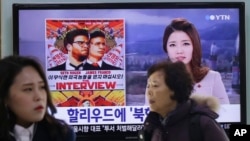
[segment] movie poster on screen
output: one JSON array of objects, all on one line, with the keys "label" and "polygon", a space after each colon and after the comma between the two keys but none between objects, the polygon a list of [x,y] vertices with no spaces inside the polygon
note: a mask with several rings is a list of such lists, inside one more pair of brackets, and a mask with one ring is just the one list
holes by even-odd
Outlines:
[{"label": "movie poster on screen", "polygon": [[[122,106],[126,105],[125,84],[125,23],[124,19],[45,19],[45,54],[47,71],[46,72],[52,96],[53,103],[58,107],[87,106]],[[72,32],[76,33],[78,29],[82,29],[87,30],[88,34],[87,39],[81,36],[77,36],[71,39],[67,38]],[[77,65],[81,67],[75,68],[73,67]],[[102,37],[98,34],[105,35]]]}]

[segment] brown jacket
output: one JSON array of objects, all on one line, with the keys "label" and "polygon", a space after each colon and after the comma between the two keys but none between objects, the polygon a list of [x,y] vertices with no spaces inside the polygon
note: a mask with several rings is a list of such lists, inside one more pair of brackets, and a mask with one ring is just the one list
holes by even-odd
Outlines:
[{"label": "brown jacket", "polygon": [[196,114],[200,114],[200,125],[203,135],[203,141],[229,141],[229,140],[225,132],[215,120],[219,115],[214,111],[218,109],[218,103],[215,98],[209,97],[204,97],[192,96],[190,100],[185,103],[179,104],[175,110],[169,114],[168,118],[161,119],[158,113],[152,112],[149,113],[144,123],[144,129],[141,135],[139,136],[140,140],[147,141],[191,141],[189,132],[190,118]]}]

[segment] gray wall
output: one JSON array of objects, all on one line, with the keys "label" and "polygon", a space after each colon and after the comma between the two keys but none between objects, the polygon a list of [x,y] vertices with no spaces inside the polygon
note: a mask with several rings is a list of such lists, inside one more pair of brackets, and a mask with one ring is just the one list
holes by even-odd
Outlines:
[{"label": "gray wall", "polygon": [[[13,50],[12,49],[12,4],[15,3],[47,3],[45,2],[52,3],[56,3],[54,2],[60,3],[71,2],[69,3],[76,2],[81,2],[81,3],[85,2],[89,3],[90,2],[99,2],[103,3],[114,2],[161,2],[205,2],[202,0],[2,0],[1,8],[1,16],[2,20],[1,29],[2,38],[1,47],[2,47],[1,52],[1,56],[11,55]],[[246,8],[246,41],[247,39],[246,46],[247,46],[246,50],[246,54],[250,54],[250,50],[248,49],[248,45],[250,45],[250,40],[248,40],[250,37],[249,38],[250,29],[249,24],[250,26],[250,1],[248,0],[242,0],[240,1],[245,2]],[[247,108],[247,123],[250,124],[250,108]],[[250,87],[247,87],[247,101],[249,101],[250,101]],[[248,64],[248,61],[246,61],[246,72],[250,71],[250,64]],[[220,0],[220,2],[232,2],[237,1],[239,0]],[[205,0],[208,2],[218,2],[218,0]],[[250,79],[250,75],[247,75],[247,84]],[[250,59],[250,56],[246,55],[246,60]],[[250,107],[250,103],[248,102],[247,103],[246,107]]]}]

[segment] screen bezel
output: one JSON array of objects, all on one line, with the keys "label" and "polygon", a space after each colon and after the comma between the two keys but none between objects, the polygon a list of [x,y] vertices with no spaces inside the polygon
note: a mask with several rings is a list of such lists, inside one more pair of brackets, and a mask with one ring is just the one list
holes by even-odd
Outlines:
[{"label": "screen bezel", "polygon": [[240,72],[240,109],[241,109],[240,113],[241,119],[240,123],[246,124],[246,53],[245,55],[246,49],[246,43],[245,35],[246,37],[245,28],[246,30],[245,23],[245,2],[146,2],[134,3],[131,2],[127,3],[76,3],[72,4],[66,3],[50,3],[46,4],[36,3],[24,3],[26,4],[19,3],[15,3],[12,5],[13,15],[13,55],[19,55],[19,28],[18,24],[19,18],[19,10],[43,10],[50,9],[48,10],[57,9],[68,9],[66,10],[75,9],[177,9],[181,9],[190,8],[194,9],[199,8],[235,8],[239,9],[239,32],[240,38],[239,43],[239,54],[240,58],[239,62]]}]

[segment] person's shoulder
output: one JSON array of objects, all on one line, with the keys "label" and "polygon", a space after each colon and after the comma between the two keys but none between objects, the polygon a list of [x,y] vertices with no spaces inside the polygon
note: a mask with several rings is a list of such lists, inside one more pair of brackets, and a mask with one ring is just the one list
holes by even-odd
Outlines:
[{"label": "person's shoulder", "polygon": [[197,111],[203,113],[204,113],[204,108],[199,108],[202,107],[206,107],[205,110],[206,108],[212,111],[217,115],[217,114],[219,111],[220,105],[218,99],[216,97],[207,95],[202,95],[194,93],[190,97],[192,105],[192,108],[196,109],[193,111]]},{"label": "person's shoulder", "polygon": [[66,133],[66,136],[65,141],[75,141],[76,139],[76,134],[73,129],[74,128],[72,128],[69,126],[67,127],[68,129]]},{"label": "person's shoulder", "polygon": [[[220,137],[220,140],[225,140],[227,139],[223,130],[220,125],[217,121],[216,118],[218,118],[219,115],[217,114],[219,106],[218,104],[218,100],[212,96],[203,96],[193,95],[191,98],[191,99],[193,103],[192,109],[190,115],[191,113],[191,122],[192,120],[194,124],[199,125],[200,130],[204,137],[205,138],[208,140],[215,140],[215,138],[217,135],[219,139]],[[213,135],[215,136],[210,136]]]},{"label": "person's shoulder", "polygon": [[64,141],[75,141],[76,139],[76,134],[73,129],[73,127],[72,127],[62,120],[57,119],[60,124],[61,124],[63,131],[64,129],[65,138],[64,136]]},{"label": "person's shoulder", "polygon": [[[60,119],[52,118],[50,118],[50,121],[49,121],[45,119],[37,123],[36,131],[34,136],[34,140],[40,141],[41,140],[49,140],[49,138],[56,140],[65,141],[75,141],[76,139],[76,135],[72,127],[69,125],[64,121]],[[51,134],[52,133],[54,134]]]},{"label": "person's shoulder", "polygon": [[53,71],[66,70],[66,63],[62,63],[64,64],[58,65],[56,66],[48,69],[48,71]]},{"label": "person's shoulder", "polygon": [[202,82],[204,82],[204,81],[208,83],[212,83],[211,84],[220,78],[221,78],[221,76],[219,72],[218,71],[210,70],[209,70],[205,77],[202,79]]},{"label": "person's shoulder", "polygon": [[121,70],[123,69],[109,64],[103,61],[103,67],[111,70]]},{"label": "person's shoulder", "polygon": [[209,116],[204,115],[200,115],[200,119],[198,120],[200,124],[200,130],[202,134],[202,135],[205,139],[206,140],[214,140],[229,141],[228,137],[226,133],[223,128],[222,128],[220,124],[216,119],[212,118]]},{"label": "person's shoulder", "polygon": [[193,94],[190,96],[191,102],[191,108],[190,112],[191,116],[198,115],[200,115],[201,118],[204,123],[213,121],[214,120],[219,117],[218,113],[220,105],[219,104],[218,99],[214,98],[216,97],[205,95]]},{"label": "person's shoulder", "polygon": [[221,74],[217,71],[213,70],[209,70],[207,74],[207,75],[214,76],[220,75]]}]

